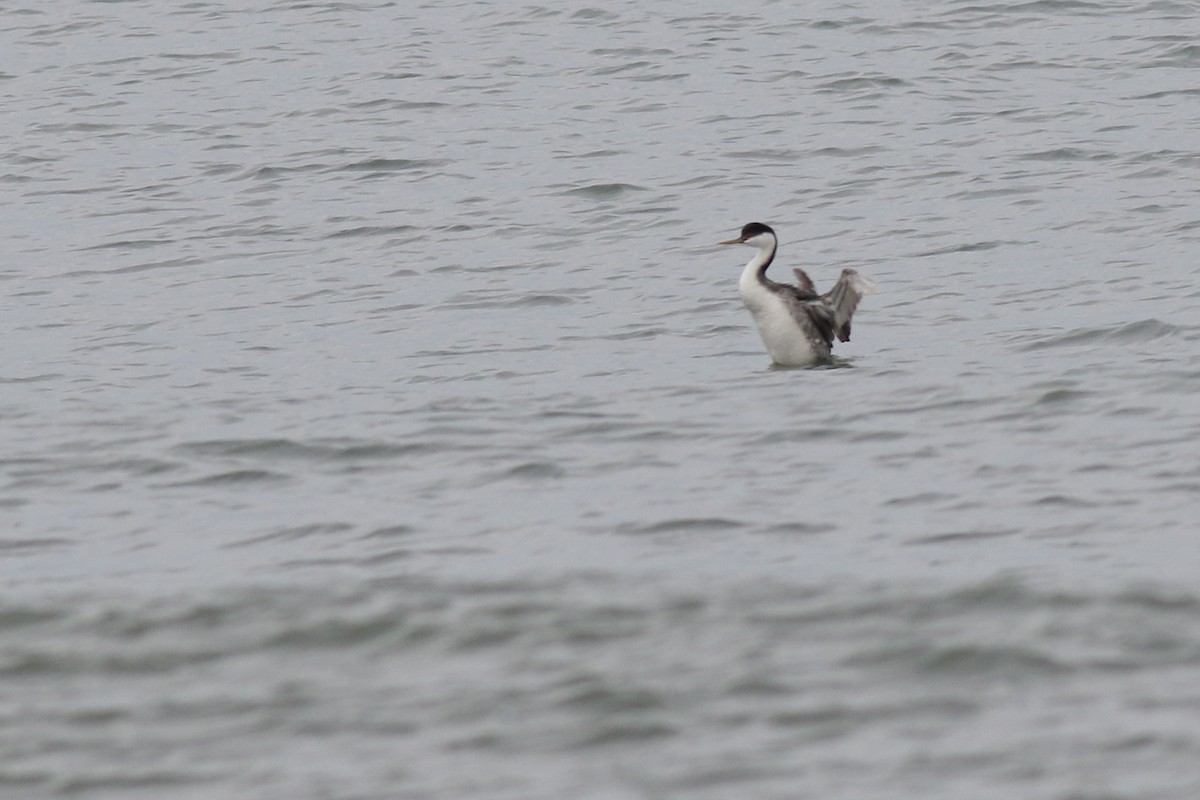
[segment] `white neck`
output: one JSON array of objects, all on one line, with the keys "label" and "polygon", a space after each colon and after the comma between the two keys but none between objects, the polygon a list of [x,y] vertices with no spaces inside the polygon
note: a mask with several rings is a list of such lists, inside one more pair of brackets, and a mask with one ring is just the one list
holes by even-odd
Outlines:
[{"label": "white neck", "polygon": [[739,281],[739,286],[744,298],[748,290],[752,291],[761,286],[760,273],[765,272],[765,268],[772,260],[775,254],[777,243],[773,236],[761,235],[747,242],[757,247],[757,252],[746,265]]}]

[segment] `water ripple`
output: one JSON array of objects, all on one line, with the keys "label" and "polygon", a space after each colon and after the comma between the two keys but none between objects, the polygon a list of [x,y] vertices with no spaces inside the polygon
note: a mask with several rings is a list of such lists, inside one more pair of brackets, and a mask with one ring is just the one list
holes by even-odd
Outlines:
[{"label": "water ripple", "polygon": [[[452,797],[688,797],[893,796],[900,785],[928,797],[1195,797],[1196,545],[1197,243],[1194,7],[1174,0],[771,5],[770,9],[615,2],[600,7],[349,3],[32,5],[0,14],[6,46],[0,182],[5,186],[0,488],[6,590],[0,608],[0,782],[21,796],[90,795]],[[860,270],[878,283],[832,369],[772,370],[737,293],[749,250],[713,246],[752,219],[774,224],[784,242],[770,276]]]}]

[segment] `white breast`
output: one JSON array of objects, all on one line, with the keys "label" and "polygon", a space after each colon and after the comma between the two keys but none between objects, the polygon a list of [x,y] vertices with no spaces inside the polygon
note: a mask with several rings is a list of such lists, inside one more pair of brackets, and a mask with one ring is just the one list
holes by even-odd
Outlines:
[{"label": "white breast", "polygon": [[781,366],[809,366],[820,360],[820,355],[814,348],[806,332],[800,327],[782,298],[762,285],[757,279],[756,270],[751,270],[749,264],[739,280],[740,293],[744,303],[752,315],[760,335],[772,360]]}]

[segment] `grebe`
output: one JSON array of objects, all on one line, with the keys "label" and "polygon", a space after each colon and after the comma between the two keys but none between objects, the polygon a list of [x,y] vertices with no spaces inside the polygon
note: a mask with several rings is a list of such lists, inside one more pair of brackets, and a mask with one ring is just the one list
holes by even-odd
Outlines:
[{"label": "grebe", "polygon": [[852,317],[861,297],[874,291],[874,284],[851,268],[844,269],[834,287],[824,294],[817,294],[811,280],[802,269],[794,269],[799,286],[776,282],[766,277],[766,271],[774,259],[778,244],[775,232],[766,224],[751,222],[744,226],[739,237],[718,244],[745,244],[759,249],[741,273],[739,284],[741,298],[752,316],[769,355],[776,364],[791,367],[810,366],[829,361],[833,340],[849,341]]}]

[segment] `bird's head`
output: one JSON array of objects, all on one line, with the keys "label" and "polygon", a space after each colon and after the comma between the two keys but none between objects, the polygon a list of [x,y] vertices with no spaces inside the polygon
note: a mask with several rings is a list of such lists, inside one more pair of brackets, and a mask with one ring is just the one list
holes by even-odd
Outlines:
[{"label": "bird's head", "polygon": [[756,222],[752,222],[743,226],[740,235],[736,238],[718,243],[723,245],[738,244],[744,244],[763,249],[775,246],[776,242],[776,235],[772,228],[764,224]]}]

